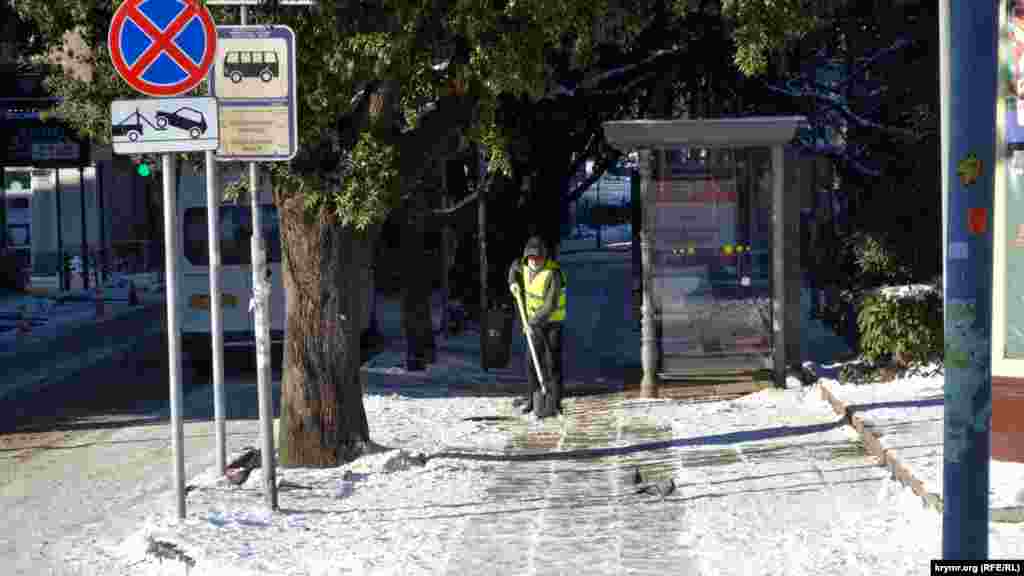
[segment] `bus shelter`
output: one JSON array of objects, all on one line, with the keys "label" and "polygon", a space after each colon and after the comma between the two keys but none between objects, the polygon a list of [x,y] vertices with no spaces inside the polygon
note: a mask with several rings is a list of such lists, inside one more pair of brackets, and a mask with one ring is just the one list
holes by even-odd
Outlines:
[{"label": "bus shelter", "polygon": [[784,385],[787,367],[800,361],[800,196],[798,188],[788,185],[786,166],[792,156],[788,147],[804,117],[750,117],[727,119],[693,120],[638,120],[605,122],[606,140],[622,152],[638,152],[642,213],[641,252],[642,272],[641,349],[644,395],[656,396],[659,379],[688,379],[772,370],[775,384]]}]

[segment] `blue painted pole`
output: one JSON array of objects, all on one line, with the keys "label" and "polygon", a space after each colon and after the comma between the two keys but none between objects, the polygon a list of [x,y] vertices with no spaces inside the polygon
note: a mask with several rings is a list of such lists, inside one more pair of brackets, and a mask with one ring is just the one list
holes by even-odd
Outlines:
[{"label": "blue painted pole", "polygon": [[945,354],[943,508],[943,560],[979,560],[988,558],[989,486],[991,399],[992,253],[993,247],[992,226],[996,122],[999,6],[1003,1],[943,0],[940,4],[941,63],[940,68],[944,131],[943,193],[946,198],[945,222],[946,233],[944,302],[945,312]]}]

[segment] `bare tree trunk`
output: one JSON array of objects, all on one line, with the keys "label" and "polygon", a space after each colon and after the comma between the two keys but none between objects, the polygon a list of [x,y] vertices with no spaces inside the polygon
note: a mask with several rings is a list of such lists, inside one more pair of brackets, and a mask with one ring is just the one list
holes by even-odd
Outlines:
[{"label": "bare tree trunk", "polygon": [[430,298],[432,286],[433,268],[424,250],[426,217],[426,200],[423,192],[417,191],[412,196],[409,203],[409,209],[405,223],[401,230],[401,244],[404,263],[402,267],[402,318],[407,346],[407,370],[422,370],[425,364],[433,363],[436,356],[436,349],[433,335]]},{"label": "bare tree trunk", "polygon": [[[449,219],[445,218],[441,224],[440,254],[441,266],[441,292],[440,335],[442,339],[446,339],[447,329],[449,321],[448,314],[450,291],[449,273],[450,269],[450,242],[451,233]],[[441,207],[446,210],[449,206],[448,174],[448,161],[444,161],[441,173],[442,179],[442,186],[441,193],[442,203]]]},{"label": "bare tree trunk", "polygon": [[287,323],[283,373],[279,442],[281,467],[326,467],[339,465],[359,457],[369,446],[369,433],[359,377],[359,334],[364,310],[360,310],[359,268],[371,256],[372,240],[370,234],[343,227],[326,216],[312,216],[304,213],[302,196],[292,195],[284,199],[284,192],[277,189],[277,203],[281,210],[284,288],[286,292]]}]

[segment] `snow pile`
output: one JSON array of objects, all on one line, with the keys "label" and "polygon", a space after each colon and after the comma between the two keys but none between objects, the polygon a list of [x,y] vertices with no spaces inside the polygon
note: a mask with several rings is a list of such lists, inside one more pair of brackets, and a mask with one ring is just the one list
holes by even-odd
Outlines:
[{"label": "snow pile", "polygon": [[[269,514],[263,501],[262,476],[256,469],[243,486],[235,488],[206,480],[189,495],[189,516],[181,523],[165,515],[153,514],[141,530],[115,550],[124,560],[139,563],[140,574],[165,574],[148,547],[151,538],[180,549],[196,563],[190,574],[235,574],[266,573],[289,575],[391,573],[404,563],[391,552],[402,550],[410,552],[412,541],[420,541],[436,554],[445,536],[442,523],[423,522],[423,517],[448,509],[458,510],[486,499],[487,474],[483,467],[472,462],[431,460],[425,465],[390,472],[388,466],[398,455],[393,451],[363,457],[347,466],[330,469],[278,469],[280,514]],[[415,535],[403,527],[407,522],[418,526]]]},{"label": "snow pile", "polygon": [[493,427],[487,425],[486,419],[500,416],[500,408],[510,402],[483,397],[441,398],[427,398],[417,399],[396,395],[379,395],[369,394],[364,399],[364,405],[371,428],[371,437],[382,445],[396,447],[415,453],[435,454],[447,450],[475,449],[480,450],[501,450],[508,439]]},{"label": "snow pile", "polygon": [[931,294],[937,294],[938,290],[936,286],[925,284],[917,284],[913,285],[889,286],[874,289],[868,293],[880,295],[890,299],[923,298]]}]

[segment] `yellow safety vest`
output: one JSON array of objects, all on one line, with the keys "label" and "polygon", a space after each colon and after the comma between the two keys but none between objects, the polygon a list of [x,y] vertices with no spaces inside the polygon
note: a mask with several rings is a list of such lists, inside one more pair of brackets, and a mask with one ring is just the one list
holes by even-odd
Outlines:
[{"label": "yellow safety vest", "polygon": [[544,268],[535,274],[532,281],[529,281],[530,270],[525,258],[522,273],[525,286],[526,300],[526,311],[528,319],[533,317],[536,311],[543,307],[544,299],[544,293],[550,274],[557,271],[561,276],[561,288],[556,308],[549,317],[550,321],[558,322],[563,321],[566,315],[567,293],[566,289],[567,285],[565,273],[560,268],[558,263],[550,259],[546,260]]}]

